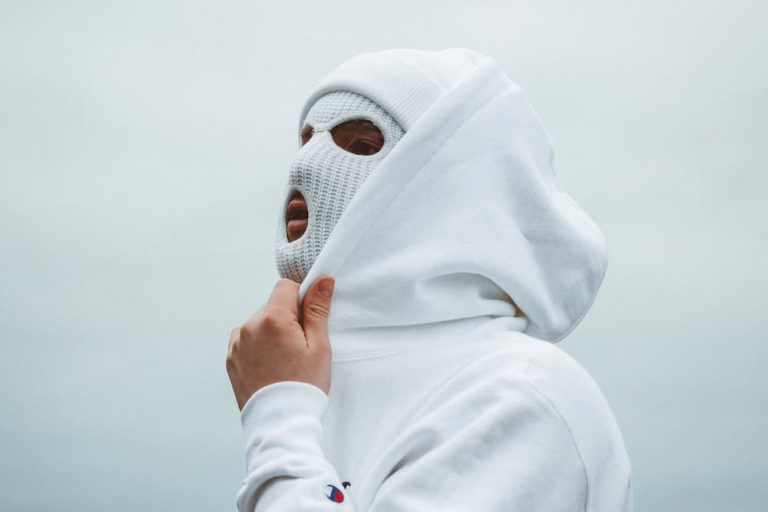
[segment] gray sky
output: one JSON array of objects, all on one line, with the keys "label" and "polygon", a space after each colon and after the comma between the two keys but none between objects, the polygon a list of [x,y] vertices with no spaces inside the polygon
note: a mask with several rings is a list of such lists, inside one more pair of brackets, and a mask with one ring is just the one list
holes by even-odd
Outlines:
[{"label": "gray sky", "polygon": [[272,250],[281,194],[296,141],[296,120],[305,95],[331,68],[353,54],[392,47],[441,48],[463,45],[494,57],[527,92],[556,144],[556,172],[561,184],[602,228],[609,242],[609,269],[599,297],[583,323],[561,344],[592,373],[615,410],[633,465],[637,511],[736,512],[765,510],[768,436],[768,355],[763,293],[768,284],[765,198],[768,104],[767,9],[762,2],[439,1],[371,3],[349,2],[49,2],[3,1],[0,17],[0,388],[0,509],[19,511],[231,511],[244,468],[239,417],[224,366],[228,332],[263,303],[277,277]]}]

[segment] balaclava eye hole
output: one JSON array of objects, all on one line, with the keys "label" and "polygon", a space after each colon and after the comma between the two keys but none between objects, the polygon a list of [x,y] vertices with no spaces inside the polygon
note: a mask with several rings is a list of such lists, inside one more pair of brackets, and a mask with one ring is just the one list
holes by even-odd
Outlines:
[{"label": "balaclava eye hole", "polygon": [[300,137],[301,143],[300,145],[302,146],[308,142],[311,138],[314,132],[313,128],[308,124],[305,124],[305,125],[301,132]]},{"label": "balaclava eye hole", "polygon": [[384,136],[380,129],[371,121],[366,119],[354,119],[340,123],[331,129],[331,135],[336,145],[349,152],[360,155],[371,155],[377,153],[384,146]]},{"label": "balaclava eye hole", "polygon": [[[385,141],[384,135],[375,123],[367,119],[352,119],[340,123],[330,129],[332,138],[336,145],[345,150],[358,155],[371,155],[376,153],[381,150]],[[302,130],[300,137],[302,146],[308,142],[314,134],[314,128],[307,123]]]}]

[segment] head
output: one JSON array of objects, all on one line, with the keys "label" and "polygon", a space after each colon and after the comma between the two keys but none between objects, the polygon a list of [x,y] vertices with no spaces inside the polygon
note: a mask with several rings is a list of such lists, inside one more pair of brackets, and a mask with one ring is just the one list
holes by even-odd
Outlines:
[{"label": "head", "polygon": [[290,165],[287,190],[277,232],[277,262],[280,275],[301,283],[314,262],[339,218],[359,188],[404,134],[404,129],[386,110],[364,95],[352,91],[339,90],[325,93],[313,103],[301,125],[298,151]]},{"label": "head", "polygon": [[442,51],[399,49],[359,54],[344,61],[319,82],[305,101],[299,118],[298,133],[299,150],[291,163],[277,230],[276,257],[278,270],[281,276],[302,283],[325,245],[338,220],[360,188],[410,128],[437,99],[474,69],[483,56],[468,49],[455,48]]}]

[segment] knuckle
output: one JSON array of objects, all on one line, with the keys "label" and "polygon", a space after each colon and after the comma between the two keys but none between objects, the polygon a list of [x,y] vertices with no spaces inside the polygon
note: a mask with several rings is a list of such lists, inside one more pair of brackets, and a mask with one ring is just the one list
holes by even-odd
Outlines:
[{"label": "knuckle", "polygon": [[228,346],[227,353],[228,357],[232,357],[237,349],[239,344],[239,338],[238,338],[230,340]]},{"label": "knuckle", "polygon": [[260,319],[260,323],[264,328],[268,329],[273,330],[278,328],[282,322],[283,315],[281,311],[274,307],[264,308]]},{"label": "knuckle", "polygon": [[239,339],[243,337],[246,337],[250,335],[255,331],[255,326],[251,320],[246,321],[237,328],[236,338]]}]

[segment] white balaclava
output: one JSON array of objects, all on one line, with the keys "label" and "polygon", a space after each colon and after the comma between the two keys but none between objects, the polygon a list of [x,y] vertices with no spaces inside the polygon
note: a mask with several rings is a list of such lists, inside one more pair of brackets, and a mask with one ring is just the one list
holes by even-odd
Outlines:
[{"label": "white balaclava", "polygon": [[[313,103],[302,124],[311,126],[313,133],[309,141],[300,148],[290,165],[290,170],[277,231],[276,259],[279,276],[301,283],[319,254],[336,223],[360,186],[404,134],[404,130],[390,114],[377,104],[363,95],[353,92],[341,90],[324,94]],[[383,134],[384,142],[380,151],[370,155],[359,155],[343,149],[334,142],[330,130],[339,124],[352,119],[365,119],[371,121]],[[285,217],[290,195],[296,189],[305,197],[308,210],[308,227],[301,237],[291,242],[287,239]]]}]

